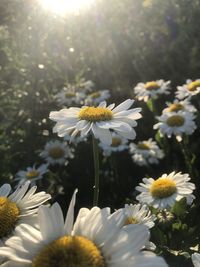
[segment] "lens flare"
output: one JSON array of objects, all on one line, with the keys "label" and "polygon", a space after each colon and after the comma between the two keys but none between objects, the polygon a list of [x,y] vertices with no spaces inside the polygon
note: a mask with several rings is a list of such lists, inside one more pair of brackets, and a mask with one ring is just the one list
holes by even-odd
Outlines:
[{"label": "lens flare", "polygon": [[90,6],[94,0],[39,0],[42,5],[45,9],[50,11],[58,15],[64,15],[67,13],[72,13],[80,11],[82,9],[86,8]]}]

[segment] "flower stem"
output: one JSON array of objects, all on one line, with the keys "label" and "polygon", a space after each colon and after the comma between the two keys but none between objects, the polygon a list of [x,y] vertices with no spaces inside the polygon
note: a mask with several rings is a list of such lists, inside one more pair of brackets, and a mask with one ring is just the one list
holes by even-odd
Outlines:
[{"label": "flower stem", "polygon": [[93,202],[93,206],[98,206],[99,190],[99,156],[98,143],[97,139],[93,136],[93,150],[94,164],[95,176],[94,193]]}]

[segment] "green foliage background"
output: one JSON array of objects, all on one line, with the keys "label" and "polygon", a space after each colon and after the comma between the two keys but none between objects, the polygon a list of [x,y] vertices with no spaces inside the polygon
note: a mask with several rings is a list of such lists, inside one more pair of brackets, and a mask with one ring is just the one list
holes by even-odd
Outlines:
[{"label": "green foliage background", "polygon": [[[52,124],[48,118],[50,111],[58,109],[53,96],[67,83],[79,82],[82,77],[92,80],[99,89],[110,89],[113,96],[112,100],[118,103],[128,97],[133,97],[132,88],[138,83],[161,78],[172,81],[173,88],[184,83],[187,78],[199,78],[200,64],[200,33],[199,29],[200,21],[200,0],[144,0],[96,0],[91,10],[86,10],[75,15],[69,14],[64,17],[55,16],[41,8],[40,4],[35,0],[0,0],[0,137],[0,165],[1,183],[11,181],[17,171],[39,161],[38,153],[50,138],[57,138],[52,133]],[[101,168],[110,170],[108,177],[104,174],[102,181],[101,206],[122,207],[127,197],[131,198],[134,187],[147,173],[156,177],[163,173],[175,170],[188,172],[187,166],[183,165],[184,159],[179,148],[171,144],[173,140],[168,143],[170,150],[167,159],[152,170],[142,169],[133,164],[129,156],[125,153],[121,156],[114,156],[111,161],[111,166],[118,166],[117,170],[109,166],[110,162],[104,161]],[[79,188],[79,206],[90,205],[92,196],[93,173],[91,172],[92,164],[92,151],[88,148],[89,144],[82,144],[76,151],[76,157],[70,164],[68,170],[58,170],[58,177],[49,177],[49,179],[61,179],[64,187],[64,194],[60,195],[57,188],[53,190],[57,193],[55,197],[63,206],[70,197],[75,187]],[[180,245],[184,251],[183,239],[193,246],[200,228],[194,229],[194,225],[199,225],[198,207],[197,206],[187,229],[181,223],[176,225],[171,234],[178,231],[179,239],[174,240],[173,236],[169,237],[172,250],[180,250]],[[138,140],[156,135],[152,128],[154,118],[143,105],[143,122],[141,121],[137,130]],[[167,260],[172,261],[171,266],[190,266],[190,262],[184,254],[175,258],[173,253],[167,250]],[[199,143],[199,131],[190,139],[191,151],[196,154],[196,170],[199,166]],[[161,99],[157,106],[158,110],[162,111],[166,99]],[[44,129],[49,131],[50,137],[44,136]],[[191,234],[190,223],[194,230]],[[74,48],[74,53],[69,49]],[[161,233],[161,242],[163,237]]]}]

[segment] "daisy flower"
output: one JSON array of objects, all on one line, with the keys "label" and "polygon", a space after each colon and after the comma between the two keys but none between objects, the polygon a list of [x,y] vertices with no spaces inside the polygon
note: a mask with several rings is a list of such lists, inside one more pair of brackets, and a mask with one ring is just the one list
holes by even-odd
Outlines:
[{"label": "daisy flower", "polygon": [[130,143],[129,145],[130,153],[132,154],[132,158],[135,163],[141,166],[146,166],[149,164],[158,164],[160,159],[164,158],[164,154],[162,150],[158,147],[157,143],[150,138],[151,139],[149,139],[145,141],[141,141],[136,144],[134,143]]},{"label": "daisy flower", "polygon": [[184,101],[180,101],[176,99],[172,102],[174,103],[166,102],[167,106],[168,107],[164,109],[163,112],[164,113],[174,112],[183,111],[193,112],[193,113],[197,111],[197,109],[192,105],[191,104],[188,99],[182,100]]},{"label": "daisy flower", "polygon": [[59,111],[54,111],[50,113],[50,119],[57,122],[53,129],[53,132],[58,133],[58,136],[63,137],[70,134],[71,136],[71,141],[78,133],[82,137],[86,136],[90,132],[92,132],[94,136],[102,142],[108,145],[112,145],[112,136],[110,130],[113,130],[121,136],[128,139],[134,139],[136,136],[135,130],[133,129],[137,124],[136,120],[142,117],[140,113],[141,108],[129,109],[132,105],[134,101],[130,99],[128,99],[116,107],[114,103],[108,106],[107,106],[106,102],[101,102],[98,107],[90,106],[84,106],[80,108],[72,107],[67,109],[63,109]]},{"label": "daisy flower", "polygon": [[198,253],[194,253],[193,255],[192,253],[191,259],[192,257],[192,261],[194,265],[194,267],[200,267],[200,254]]},{"label": "daisy flower", "polygon": [[138,83],[134,89],[134,92],[138,100],[143,100],[146,102],[150,99],[154,99],[158,97],[159,95],[164,94],[169,94],[170,86],[171,81],[157,80],[156,81],[152,81],[144,83]]},{"label": "daisy flower", "polygon": [[69,158],[73,158],[73,150],[68,146],[66,142],[62,142],[57,140],[53,141],[51,141],[47,142],[44,149],[40,154],[41,157],[44,158],[45,161],[52,165],[59,164],[59,165],[63,165],[68,163],[67,159]]},{"label": "daisy flower", "polygon": [[55,96],[59,105],[64,105],[69,106],[73,104],[83,104],[83,99],[85,99],[85,93],[83,92],[76,91],[76,88],[72,86],[68,87],[64,87],[61,92],[60,92]]},{"label": "daisy flower", "polygon": [[197,127],[194,121],[195,117],[196,116],[192,113],[184,111],[177,111],[179,112],[174,112],[164,113],[159,117],[156,118],[160,121],[152,127],[155,129],[159,129],[159,131],[161,136],[166,135],[169,139],[174,134],[176,137],[177,141],[182,141],[182,136],[183,134],[190,135],[194,132]]},{"label": "daisy flower", "polygon": [[162,209],[173,206],[175,202],[180,200],[185,197],[187,200],[187,204],[191,204],[195,196],[191,194],[195,188],[195,184],[188,182],[190,178],[188,174],[182,174],[181,172],[177,173],[173,172],[168,175],[164,174],[159,178],[155,180],[152,178],[146,179],[148,178],[143,178],[143,183],[136,187],[136,191],[142,192],[135,198],[141,203],[145,203],[156,208]]},{"label": "daisy flower", "polygon": [[2,246],[5,241],[12,235],[14,234],[17,226],[23,223],[31,224],[35,224],[35,216],[38,210],[38,206],[39,206],[51,198],[52,197],[44,192],[35,193],[37,188],[36,186],[31,187],[28,191],[28,188],[30,183],[28,180],[26,183],[20,186],[11,194],[11,187],[8,183],[0,187],[0,245]]},{"label": "daisy flower", "polygon": [[42,179],[45,173],[48,172],[48,164],[41,164],[37,169],[35,165],[32,166],[34,167],[29,167],[25,170],[20,170],[22,171],[17,172],[16,177],[14,180],[15,181],[19,181],[19,184],[21,184],[28,180],[32,182],[34,185],[35,181]]},{"label": "daisy flower", "polygon": [[124,229],[120,229],[119,224],[116,220],[116,217],[111,215],[109,207],[102,209],[95,207],[90,210],[84,208],[80,210],[76,221],[73,228],[74,207],[75,197],[73,196],[67,215],[65,222],[63,216],[60,206],[56,202],[51,208],[47,207],[40,207],[39,212],[39,218],[40,230],[28,225],[24,224],[18,227],[17,232],[18,236],[12,238],[6,242],[7,247],[0,248],[0,254],[8,256],[12,260],[21,267],[25,266],[36,267],[40,266],[45,267],[49,267],[53,266],[60,267],[64,266],[95,267],[128,267],[135,266],[152,267],[156,266],[163,267],[168,267],[161,257],[157,257],[154,253],[144,252],[140,251],[149,238],[149,233],[148,228],[142,225],[132,225]]},{"label": "daisy flower", "polygon": [[181,86],[177,86],[176,98],[177,97],[179,99],[183,99],[189,97],[191,97],[200,93],[200,79],[195,80],[193,81],[189,79],[187,81],[186,79],[186,84],[185,84]]},{"label": "daisy flower", "polygon": [[125,150],[128,149],[128,144],[127,146],[128,140],[125,138],[124,138],[113,132],[112,135],[112,141],[111,145],[107,145],[103,143],[99,143],[99,145],[103,151],[103,155],[106,156],[110,156],[112,152],[120,152]]},{"label": "daisy flower", "polygon": [[99,104],[103,101],[109,98],[110,97],[110,93],[109,90],[102,90],[100,91],[96,91],[91,93],[86,96],[85,101],[84,100],[85,105],[93,105],[95,106]]},{"label": "daisy flower", "polygon": [[155,222],[155,216],[151,214],[151,212],[148,207],[147,205],[137,204],[133,205],[133,204],[128,205],[127,203],[124,208],[120,210],[121,214],[122,218],[123,217],[122,221],[124,226],[126,225],[133,224],[139,224],[146,225],[149,229],[153,227],[155,225],[154,220]]}]

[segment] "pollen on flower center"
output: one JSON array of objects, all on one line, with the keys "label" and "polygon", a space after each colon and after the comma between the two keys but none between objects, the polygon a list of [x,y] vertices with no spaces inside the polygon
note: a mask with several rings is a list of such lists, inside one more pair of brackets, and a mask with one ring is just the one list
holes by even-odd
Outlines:
[{"label": "pollen on flower center", "polygon": [[120,138],[114,137],[112,138],[112,142],[111,146],[113,147],[117,147],[122,144],[120,143],[122,142]]},{"label": "pollen on flower center", "polygon": [[187,87],[189,91],[195,91],[199,86],[200,88],[200,80],[199,80],[189,83]]},{"label": "pollen on flower center", "polygon": [[149,150],[150,148],[150,146],[144,143],[139,143],[138,145],[137,143],[137,148],[143,150]]},{"label": "pollen on flower center", "polygon": [[145,89],[151,91],[152,90],[156,90],[160,88],[160,86],[157,82],[153,81],[149,82],[148,81],[145,85]]},{"label": "pollen on flower center", "polygon": [[171,104],[168,109],[169,112],[176,112],[180,110],[183,110],[184,106],[182,104],[178,103],[174,104]]},{"label": "pollen on flower center", "polygon": [[100,97],[101,95],[102,94],[98,91],[96,92],[92,92],[94,93],[89,94],[90,97],[94,99]]},{"label": "pollen on flower center", "polygon": [[10,234],[12,233],[13,229],[14,229],[20,213],[20,211],[16,204],[15,203],[10,201],[8,198],[4,197],[0,197],[0,238],[2,238],[6,237]]},{"label": "pollen on flower center", "polygon": [[133,217],[127,217],[125,221],[124,225],[134,224],[138,224],[139,223],[137,219]]},{"label": "pollen on flower center", "polygon": [[179,127],[183,125],[185,121],[184,117],[178,115],[174,115],[170,117],[169,117],[166,122],[167,122],[167,124],[171,127]]},{"label": "pollen on flower center", "polygon": [[100,107],[83,107],[80,111],[78,115],[79,119],[84,120],[91,121],[91,122],[108,121],[112,119],[113,118],[113,114],[112,111],[106,108]]},{"label": "pollen on flower center", "polygon": [[59,238],[43,248],[35,257],[32,262],[32,267],[90,267],[105,267],[105,262],[100,250],[96,246],[93,242],[89,240],[84,237],[78,236],[64,236]]},{"label": "pollen on flower center", "polygon": [[174,181],[169,178],[159,178],[153,182],[150,189],[150,192],[153,197],[158,198],[160,199],[169,197],[177,191],[176,184]]},{"label": "pollen on flower center", "polygon": [[54,159],[58,159],[63,157],[64,155],[64,150],[62,148],[58,147],[52,147],[49,151],[49,156]]},{"label": "pollen on flower center", "polygon": [[28,171],[26,174],[26,176],[28,179],[32,179],[35,178],[39,176],[39,172],[36,170],[30,170],[32,171]]}]

